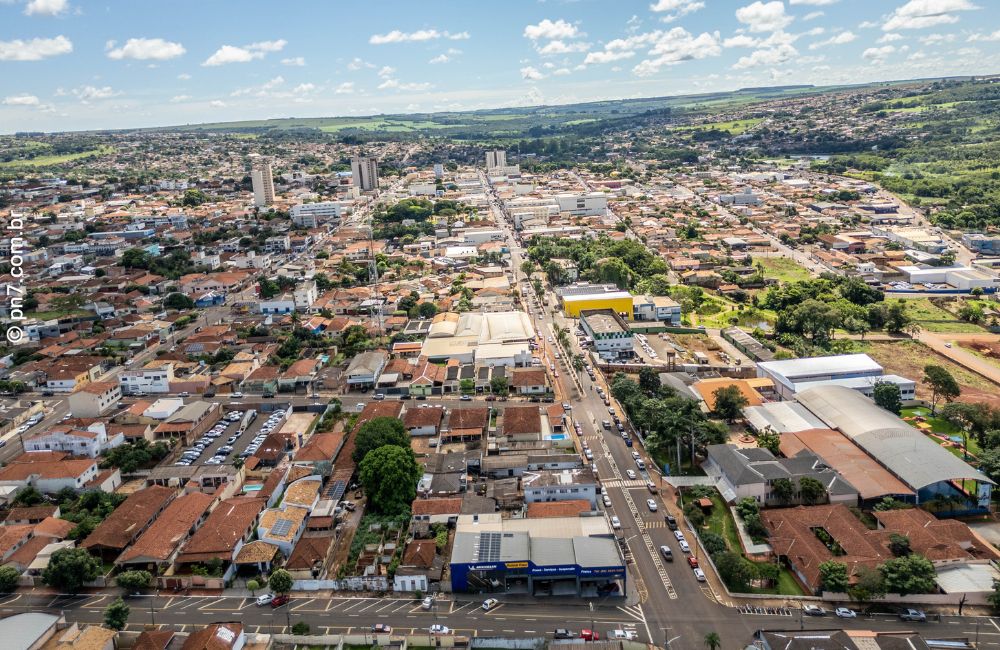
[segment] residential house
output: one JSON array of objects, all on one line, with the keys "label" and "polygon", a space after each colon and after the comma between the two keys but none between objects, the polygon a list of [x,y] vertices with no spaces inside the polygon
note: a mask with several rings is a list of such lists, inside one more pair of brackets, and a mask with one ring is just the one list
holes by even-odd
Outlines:
[{"label": "residential house", "polygon": [[116,408],[121,400],[122,394],[119,384],[114,382],[91,382],[79,387],[69,396],[68,400],[71,416],[79,418],[97,418],[105,415]]}]

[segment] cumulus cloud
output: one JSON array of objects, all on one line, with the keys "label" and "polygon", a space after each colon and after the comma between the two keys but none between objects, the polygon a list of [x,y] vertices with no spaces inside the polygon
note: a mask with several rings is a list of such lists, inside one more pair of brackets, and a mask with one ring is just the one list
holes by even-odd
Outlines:
[{"label": "cumulus cloud", "polygon": [[593,52],[589,53],[583,63],[587,65],[594,64],[602,64],[630,58],[635,56],[635,51],[626,50],[620,51],[614,51],[604,50],[606,51]]},{"label": "cumulus cloud", "polygon": [[86,104],[92,101],[106,99],[122,94],[115,91],[109,86],[98,87],[87,85],[72,90],[71,94],[77,97],[81,102]]},{"label": "cumulus cloud", "polygon": [[439,31],[435,29],[425,29],[412,32],[404,32],[400,30],[393,30],[385,34],[378,34],[372,35],[369,39],[369,43],[375,45],[414,42],[421,42],[440,39],[459,40],[464,40],[470,38],[470,34],[467,32],[451,33],[447,31]]},{"label": "cumulus cloud", "polygon": [[1000,29],[991,33],[986,34],[982,33],[976,33],[969,36],[967,40],[969,42],[977,42],[1000,41]]},{"label": "cumulus cloud", "polygon": [[590,49],[590,44],[583,42],[568,42],[561,40],[553,40],[538,49],[538,53],[544,56],[558,55],[584,52]]},{"label": "cumulus cloud", "polygon": [[235,63],[244,63],[264,58],[266,54],[282,50],[287,44],[287,40],[279,39],[280,40],[258,42],[243,46],[223,45],[201,65],[208,67],[218,66]]},{"label": "cumulus cloud", "polygon": [[935,34],[926,35],[919,38],[919,41],[924,44],[934,45],[953,42],[956,38],[956,34],[945,34],[933,33]]},{"label": "cumulus cloud", "polygon": [[532,40],[545,40],[568,39],[575,38],[580,35],[579,29],[574,25],[562,19],[558,19],[555,21],[548,19],[544,19],[536,25],[526,25],[523,31],[523,36]]},{"label": "cumulus cloud", "polygon": [[343,82],[334,90],[335,94],[353,94],[354,92],[355,86],[354,82]]},{"label": "cumulus cloud", "polygon": [[68,0],[30,0],[25,7],[24,13],[29,16],[33,15],[56,16],[65,13],[69,8]]},{"label": "cumulus cloud", "polygon": [[952,12],[967,11],[978,9],[970,0],[910,0],[905,4],[896,8],[882,26],[883,31],[892,31],[900,29],[920,29],[957,22],[959,18]]},{"label": "cumulus cloud", "polygon": [[53,38],[36,38],[29,40],[16,39],[9,41],[0,41],[0,61],[36,61],[55,56],[67,54],[73,51],[72,41],[61,35]]},{"label": "cumulus cloud", "polygon": [[193,98],[189,95],[181,94],[183,95],[177,95],[171,98],[171,103],[179,103],[187,101]]},{"label": "cumulus cloud", "polygon": [[294,87],[292,91],[293,93],[300,94],[308,93],[314,91],[316,88],[315,84],[311,83],[301,83]]},{"label": "cumulus cloud", "polygon": [[883,35],[878,39],[877,39],[876,43],[881,44],[902,40],[904,37],[900,34],[892,32],[888,32]]},{"label": "cumulus cloud", "polygon": [[546,76],[536,68],[532,66],[525,66],[520,69],[520,72],[523,79],[527,80],[531,80],[535,81],[543,79]]},{"label": "cumulus cloud", "polygon": [[803,21],[810,21],[821,17],[825,15],[825,11],[814,11],[804,15],[802,18]]},{"label": "cumulus cloud", "polygon": [[148,60],[167,60],[181,56],[187,51],[182,44],[165,40],[161,38],[129,38],[123,46],[115,48],[115,41],[108,42],[107,55],[110,59],[120,60],[125,59]]},{"label": "cumulus cloud", "polygon": [[722,50],[721,39],[719,32],[709,33],[705,32],[695,36],[682,27],[676,27],[668,31],[661,33],[648,53],[650,58],[645,59],[632,68],[633,74],[642,77],[654,75],[663,67],[679,64],[684,61],[705,58],[720,55]]},{"label": "cumulus cloud", "polygon": [[741,47],[755,47],[760,43],[760,40],[745,34],[737,34],[735,36],[725,39],[723,43],[724,47],[728,48]]},{"label": "cumulus cloud", "polygon": [[2,104],[10,106],[38,106],[40,103],[39,97],[28,94],[21,94],[19,95],[8,96],[3,99]]},{"label": "cumulus cloud", "polygon": [[846,44],[852,42],[858,38],[857,35],[849,31],[845,31],[831,37],[831,38],[818,42],[810,44],[808,49],[813,50],[825,47]]},{"label": "cumulus cloud", "polygon": [[875,47],[866,49],[862,54],[862,58],[875,62],[879,62],[884,60],[888,56],[896,51],[896,47],[892,45],[885,45],[881,47]]},{"label": "cumulus cloud", "polygon": [[427,62],[430,64],[441,64],[450,62],[456,55],[461,54],[461,50],[454,48],[449,48],[448,50],[434,57]]},{"label": "cumulus cloud", "polygon": [[649,9],[654,12],[667,14],[660,19],[664,22],[671,22],[682,16],[695,12],[705,7],[705,3],[699,0],[658,0],[658,2],[650,5]]},{"label": "cumulus cloud", "polygon": [[288,66],[294,66],[298,67],[305,66],[306,64],[304,57],[298,56],[300,57],[295,57],[285,58],[281,60],[281,64]]},{"label": "cumulus cloud", "polygon": [[224,102],[220,100],[213,100],[209,102],[210,107],[215,108],[223,108],[227,106],[228,105]]},{"label": "cumulus cloud", "polygon": [[379,89],[393,89],[405,91],[415,91],[428,90],[433,86],[429,83],[424,82],[418,83],[410,83],[402,82],[396,79],[388,78],[376,87]]},{"label": "cumulus cloud", "polygon": [[373,68],[376,66],[369,62],[363,60],[360,58],[356,57],[351,60],[347,65],[347,69],[354,71],[360,70],[363,68]]},{"label": "cumulus cloud", "polygon": [[772,32],[781,30],[788,26],[795,19],[785,13],[785,5],[779,0],[774,0],[770,2],[764,2],[758,0],[751,4],[737,9],[735,14],[738,21],[747,25],[750,32]]},{"label": "cumulus cloud", "polygon": [[840,1],[838,0],[789,0],[789,4],[793,6],[798,5],[821,6],[825,6],[834,4]]}]

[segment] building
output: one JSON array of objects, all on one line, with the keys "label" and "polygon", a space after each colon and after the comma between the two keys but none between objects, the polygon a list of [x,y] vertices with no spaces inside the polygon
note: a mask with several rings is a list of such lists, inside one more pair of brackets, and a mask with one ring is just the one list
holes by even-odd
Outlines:
[{"label": "building", "polygon": [[[825,487],[831,502],[857,505],[858,491],[835,471],[828,467],[823,460],[808,450],[802,450],[793,458],[776,458],[769,450],[761,448],[739,448],[731,444],[721,444],[707,446],[707,457],[702,466],[708,476],[715,477],[721,494],[729,504],[744,498],[752,498],[763,506],[780,506],[803,502],[798,485],[803,477],[815,478]],[[787,502],[773,494],[774,482],[782,479],[790,482],[794,491],[792,498]]]},{"label": "building", "polygon": [[254,203],[256,207],[261,208],[269,206],[273,204],[275,194],[271,167],[268,162],[259,162],[252,168],[251,175],[252,185],[254,196]]},{"label": "building", "polygon": [[64,425],[57,425],[48,430],[24,439],[24,449],[29,452],[52,451],[62,451],[78,457],[96,458],[104,452],[125,443],[124,434],[119,432],[108,436],[106,426],[103,422],[96,422],[89,425],[84,429],[78,429]]},{"label": "building", "polygon": [[[98,478],[98,463],[93,459],[68,459],[66,452],[29,452],[15,458],[7,465],[0,470],[0,486],[11,486],[18,487],[33,486],[41,492],[53,495],[66,487],[76,491],[82,490],[88,483]],[[115,470],[117,482],[112,481],[115,487],[121,483],[120,473]]]},{"label": "building", "polygon": [[351,158],[352,181],[354,186],[362,191],[369,191],[378,189],[379,183],[377,164],[377,160],[371,157],[357,156]]},{"label": "building", "polygon": [[116,408],[121,400],[122,394],[119,384],[114,382],[94,382],[81,386],[69,396],[68,401],[71,415],[76,418],[97,418],[105,415]]},{"label": "building", "polygon": [[819,385],[832,384],[844,386],[870,396],[876,384],[880,382],[896,383],[900,388],[902,400],[911,400],[915,398],[915,382],[895,375],[885,375],[883,367],[866,354],[840,355],[762,362],[757,364],[757,377],[772,379],[777,395],[783,399],[792,399],[796,393]]},{"label": "building", "polygon": [[433,318],[428,334],[421,347],[421,356],[433,363],[453,359],[461,363],[475,362],[485,366],[525,366],[530,363],[531,353],[529,342],[534,340],[536,335],[531,319],[526,313],[519,311],[482,313],[467,312],[463,313],[449,312],[439,313]]},{"label": "building", "polygon": [[756,195],[750,187],[746,187],[742,192],[733,194],[719,194],[718,199],[719,203],[724,205],[743,206],[756,206],[761,204],[762,200],[760,196]]},{"label": "building", "polygon": [[443,560],[437,553],[437,548],[434,539],[414,540],[407,545],[404,551],[403,557],[394,575],[393,587],[395,592],[409,592],[418,591],[428,593],[431,584],[440,582],[443,568]]},{"label": "building", "polygon": [[462,515],[458,519],[450,563],[451,586],[454,592],[523,594],[531,596],[572,596],[581,597],[612,596],[625,597],[627,576],[625,562],[608,522],[602,515],[529,519],[502,519],[500,512],[475,515]]},{"label": "building", "polygon": [[504,169],[507,167],[506,156],[506,152],[503,150],[491,150],[486,152],[485,157],[486,168],[489,175],[494,175],[494,173],[502,174]]},{"label": "building", "polygon": [[215,500],[215,496],[196,491],[181,495],[172,500],[162,512],[115,561],[117,565],[129,568],[147,570],[154,575],[160,575],[159,569],[172,565],[180,549],[208,516],[209,509]]},{"label": "building", "polygon": [[226,578],[230,578],[236,566],[232,563],[245,543],[252,539],[256,531],[256,524],[266,503],[265,499],[246,497],[235,497],[223,501],[215,508],[202,525],[190,538],[177,558],[177,565],[206,563],[216,559],[221,560],[226,568]]},{"label": "building", "polygon": [[633,319],[633,297],[628,291],[619,289],[614,284],[594,285],[587,283],[578,283],[558,288],[556,291],[562,304],[564,313],[570,317],[579,318],[582,310],[610,309],[619,314],[624,314],[624,318],[629,320]]},{"label": "building", "polygon": [[987,293],[994,293],[1000,285],[1000,277],[982,268],[974,269],[963,265],[927,267],[907,265],[898,267],[899,272],[905,274],[910,285],[921,285],[928,290],[955,289],[961,291],[970,291],[976,288],[982,289]]},{"label": "building", "polygon": [[111,560],[115,559],[145,531],[155,521],[177,494],[175,489],[154,485],[132,493],[125,501],[101,522],[82,542],[81,546],[104,559]]},{"label": "building", "polygon": [[336,201],[326,201],[295,205],[290,210],[290,215],[294,224],[299,227],[310,228],[316,228],[325,223],[338,222],[343,212],[343,205]]},{"label": "building", "polygon": [[359,353],[352,359],[344,375],[349,388],[354,389],[374,386],[381,375],[388,362],[388,354],[383,350],[373,350]]},{"label": "building", "polygon": [[682,314],[680,304],[666,296],[643,296],[633,296],[633,320],[638,321],[646,321],[663,322],[674,327],[681,326]]},{"label": "building", "polygon": [[593,348],[602,359],[610,361],[633,357],[633,335],[627,324],[618,313],[610,309],[600,309],[596,310],[584,310],[580,312],[580,326],[584,332],[593,342]]},{"label": "building", "polygon": [[571,216],[605,216],[608,210],[607,205],[607,201],[608,195],[602,192],[592,192],[585,194],[570,194],[572,193],[559,194],[555,196],[559,209],[560,213],[567,213]]},{"label": "building", "polygon": [[124,370],[118,375],[122,394],[128,395],[145,394],[160,394],[170,392],[170,384],[174,379],[173,364],[168,362],[151,361],[145,368],[130,370]]},{"label": "building", "polygon": [[985,255],[996,255],[1000,254],[1000,237],[987,235],[982,233],[966,233],[962,235],[962,244],[974,252]]},{"label": "building", "polygon": [[893,650],[901,648],[917,650],[928,650],[940,648],[949,648],[953,650],[971,650],[977,647],[968,637],[947,635],[943,638],[937,637],[930,639],[918,632],[910,631],[877,631],[861,629],[849,629],[805,630],[790,629],[786,630],[758,630],[754,635],[755,643],[747,647],[763,650]]},{"label": "building", "polygon": [[579,469],[569,469],[553,471],[545,470],[523,472],[521,478],[525,504],[546,502],[586,500],[593,510],[597,508],[597,485],[592,471]]}]

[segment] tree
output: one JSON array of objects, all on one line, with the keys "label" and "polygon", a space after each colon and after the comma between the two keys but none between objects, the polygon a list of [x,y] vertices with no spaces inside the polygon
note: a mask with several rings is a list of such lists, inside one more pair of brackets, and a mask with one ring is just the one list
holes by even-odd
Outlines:
[{"label": "tree", "polygon": [[903,595],[918,593],[932,593],[936,588],[936,572],[932,563],[922,555],[912,554],[904,557],[893,558],[883,563],[879,568],[884,578],[886,592]]},{"label": "tree", "polygon": [[121,631],[126,627],[131,608],[119,597],[108,606],[104,611],[104,625],[112,630]]},{"label": "tree", "polygon": [[879,407],[896,415],[900,415],[902,407],[900,387],[896,384],[883,381],[875,382],[873,389],[873,400]]},{"label": "tree", "polygon": [[947,402],[951,402],[960,395],[961,391],[959,384],[948,370],[941,366],[932,364],[927,364],[924,369],[923,382],[929,385],[932,390],[932,414],[936,414],[936,406],[939,398],[944,398]]},{"label": "tree", "polygon": [[84,548],[65,548],[55,551],[52,555],[48,565],[42,573],[43,582],[47,585],[73,594],[83,587],[84,583],[95,580],[101,573],[101,563]]},{"label": "tree", "polygon": [[753,563],[748,560],[738,553],[732,552],[724,552],[716,555],[713,559],[721,579],[731,591],[743,593],[749,590],[751,581],[756,575]]},{"label": "tree", "polygon": [[819,503],[825,500],[827,496],[827,492],[825,487],[821,482],[814,478],[806,476],[799,479],[799,491],[804,502],[808,504],[814,504]]},{"label": "tree", "polygon": [[721,640],[718,634],[714,631],[706,634],[704,638],[705,645],[711,650],[716,650],[721,647]]},{"label": "tree", "polygon": [[773,481],[771,488],[771,496],[783,504],[788,504],[794,498],[794,487],[791,481],[786,478],[780,478]]},{"label": "tree", "polygon": [[397,515],[407,510],[416,496],[416,484],[422,473],[411,448],[386,445],[369,452],[361,462],[359,468],[359,477],[371,505],[375,511],[385,515]]},{"label": "tree", "polygon": [[506,396],[509,392],[509,382],[507,378],[497,376],[490,379],[490,388],[492,393],[502,396]]},{"label": "tree", "polygon": [[255,595],[255,591],[261,588],[260,583],[255,579],[249,579],[246,584],[246,588],[251,591],[252,596]]},{"label": "tree", "polygon": [[303,621],[297,621],[292,627],[292,635],[308,635],[310,631],[310,626],[307,622]]},{"label": "tree", "polygon": [[292,590],[293,582],[293,577],[289,572],[283,569],[278,569],[272,572],[268,580],[268,586],[274,593],[281,594],[287,593]]},{"label": "tree", "polygon": [[661,386],[661,383],[656,369],[650,366],[645,366],[640,369],[639,376],[639,385],[642,390],[649,394],[657,394]]},{"label": "tree", "polygon": [[1000,611],[1000,580],[994,579],[993,582],[993,591],[987,596],[987,600],[994,609],[995,610]]},{"label": "tree", "polygon": [[993,447],[995,448],[986,449],[980,452],[978,456],[978,468],[994,481],[1000,481],[1000,447]]},{"label": "tree", "polygon": [[192,207],[200,205],[208,200],[206,195],[200,189],[187,189],[183,196],[182,205]]},{"label": "tree", "polygon": [[436,305],[432,302],[423,302],[418,307],[418,315],[422,318],[426,319],[431,318],[437,314],[438,309]]},{"label": "tree", "polygon": [[410,436],[401,421],[395,418],[385,417],[376,417],[363,424],[359,429],[355,438],[355,449],[352,456],[355,463],[360,463],[370,451],[386,445],[393,445],[403,448],[410,448]]},{"label": "tree", "polygon": [[909,555],[911,552],[911,546],[909,538],[907,536],[895,533],[891,533],[889,537],[889,551],[896,557],[903,557]]},{"label": "tree", "polygon": [[758,447],[766,449],[776,456],[778,455],[780,448],[780,435],[771,429],[767,428],[757,434],[757,441]]},{"label": "tree", "polygon": [[5,566],[0,568],[0,593],[9,593],[17,589],[20,573],[14,566]]},{"label": "tree", "polygon": [[723,537],[715,533],[708,531],[701,533],[700,537],[703,545],[710,556],[725,552],[728,550],[727,543]]},{"label": "tree", "polygon": [[844,563],[831,560],[819,564],[820,590],[837,593],[846,593],[849,586],[849,579],[847,567]]},{"label": "tree", "polygon": [[719,417],[724,419],[729,422],[735,421],[741,414],[743,408],[747,406],[749,402],[747,398],[736,385],[731,385],[716,389],[712,394],[715,400],[714,413]]},{"label": "tree", "polygon": [[186,309],[191,309],[195,308],[195,302],[189,297],[179,292],[175,292],[170,294],[165,298],[163,303],[166,308],[179,310]]},{"label": "tree", "polygon": [[152,581],[152,577],[149,572],[142,570],[134,570],[130,571],[124,571],[117,576],[116,581],[119,586],[128,591],[132,591],[149,587]]},{"label": "tree", "polygon": [[851,599],[860,603],[868,602],[883,597],[886,592],[884,577],[880,569],[863,566],[859,566],[855,575],[855,583],[848,588],[848,594]]}]

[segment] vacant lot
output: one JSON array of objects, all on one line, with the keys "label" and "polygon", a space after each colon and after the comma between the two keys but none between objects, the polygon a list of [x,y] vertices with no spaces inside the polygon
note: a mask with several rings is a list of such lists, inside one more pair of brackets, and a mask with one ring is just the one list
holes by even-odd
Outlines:
[{"label": "vacant lot", "polygon": [[9,168],[28,167],[35,168],[51,166],[62,164],[94,156],[104,155],[113,152],[112,147],[99,147],[101,148],[70,154],[63,154],[43,155],[28,159],[18,160],[14,160],[0,163],[0,168]]},{"label": "vacant lot", "polygon": [[783,257],[771,257],[767,258],[759,258],[755,260],[755,264],[759,264],[763,267],[765,278],[775,278],[783,283],[809,280],[812,276],[810,272],[792,259]]},{"label": "vacant lot", "polygon": [[958,401],[987,401],[993,403],[1000,403],[1000,391],[996,385],[979,375],[967,370],[938,354],[920,342],[908,340],[898,341],[870,341],[860,345],[858,351],[867,353],[884,367],[887,373],[900,375],[917,381],[917,398],[930,400],[932,393],[922,382],[925,365],[932,364],[943,366],[953,375],[962,388],[962,395]]},{"label": "vacant lot", "polygon": [[678,127],[677,130],[687,131],[706,130],[718,130],[725,131],[733,135],[739,135],[750,129],[763,121],[763,119],[757,118],[752,119],[736,120],[717,122]]},{"label": "vacant lot", "polygon": [[913,319],[924,329],[931,332],[952,333],[970,333],[983,332],[983,328],[977,325],[959,320],[955,315],[933,303],[930,299],[922,298],[911,300],[906,300],[907,310]]}]

